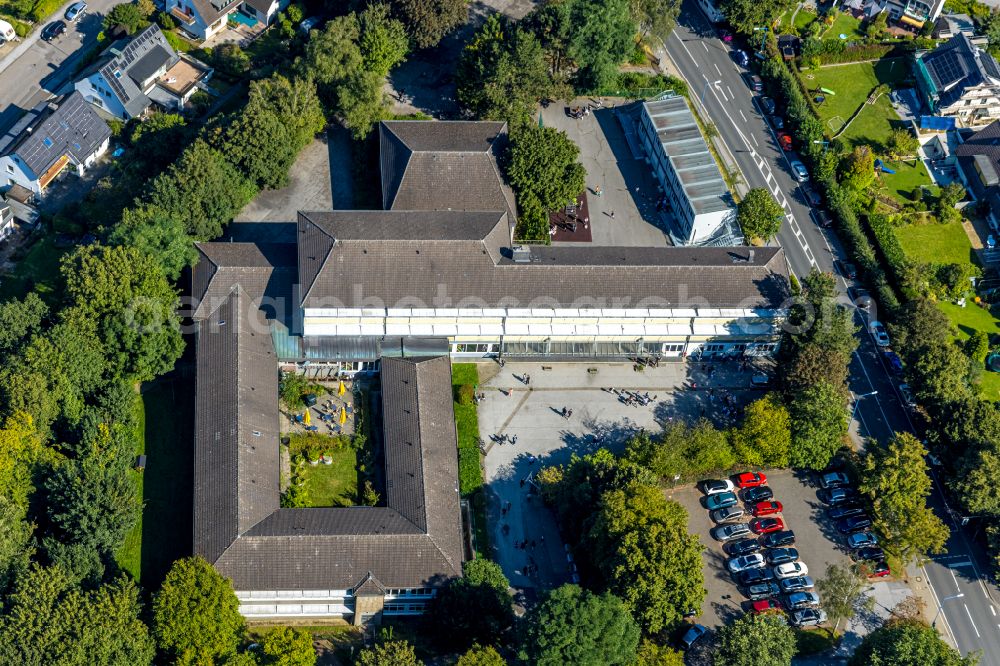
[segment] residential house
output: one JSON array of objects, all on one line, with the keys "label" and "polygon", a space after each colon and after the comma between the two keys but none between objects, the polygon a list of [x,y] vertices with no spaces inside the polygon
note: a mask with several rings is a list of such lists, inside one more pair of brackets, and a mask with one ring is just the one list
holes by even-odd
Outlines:
[{"label": "residential house", "polygon": [[661,99],[643,102],[637,129],[639,139],[655,177],[664,193],[672,218],[671,237],[675,245],[702,245],[721,240],[727,246],[743,241],[736,225],[735,204],[717,164],[685,99],[677,94]]},{"label": "residential house", "polygon": [[165,0],[165,6],[166,12],[179,22],[180,28],[196,40],[205,40],[220,32],[226,28],[229,16],[239,8],[245,0]]},{"label": "residential house", "polygon": [[1000,228],[1000,121],[995,121],[978,131],[953,150],[958,160],[958,164],[964,174],[966,183],[977,200],[986,201],[989,207],[988,214],[990,225],[994,230]]},{"label": "residential house", "polygon": [[942,14],[935,23],[932,35],[933,39],[939,39],[946,40],[961,34],[971,38],[975,37],[975,24],[972,18],[966,14]]},{"label": "residential house", "polygon": [[955,118],[958,125],[965,127],[982,127],[1000,118],[1000,66],[988,52],[973,43],[967,35],[959,34],[934,50],[917,54],[915,61],[917,85],[922,101],[933,114]]},{"label": "residential house", "polygon": [[107,151],[111,136],[111,129],[79,92],[73,92],[60,99],[43,102],[23,116],[0,140],[0,188],[6,189],[19,184],[39,197],[48,185],[67,167],[73,168],[81,176]]},{"label": "residential house", "polygon": [[259,22],[265,25],[269,25],[273,23],[279,13],[288,7],[290,0],[245,0],[239,9],[244,13],[254,18]]},{"label": "residential house", "polygon": [[0,194],[0,240],[3,240],[10,236],[15,231],[15,227],[13,209],[2,194]]},{"label": "residential house", "polygon": [[152,106],[168,111],[183,110],[192,96],[212,75],[213,69],[184,54],[178,54],[170,45],[157,25],[153,24],[131,37],[119,40],[107,48],[97,61],[82,72],[81,77],[75,84],[75,88],[86,100],[114,117],[127,120],[141,116]]},{"label": "residential house", "polygon": [[872,19],[882,12],[887,12],[890,20],[913,29],[920,29],[927,21],[936,22],[944,7],[945,0],[848,0],[842,5],[846,9],[853,10],[866,19]]}]

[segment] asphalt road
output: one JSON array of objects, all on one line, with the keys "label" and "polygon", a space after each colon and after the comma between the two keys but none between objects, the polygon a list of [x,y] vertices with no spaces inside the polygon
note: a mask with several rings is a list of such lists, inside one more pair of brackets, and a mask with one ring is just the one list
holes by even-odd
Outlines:
[{"label": "asphalt road", "polygon": [[[732,61],[730,46],[717,38],[716,32],[692,0],[684,0],[678,25],[666,43],[667,54],[689,84],[692,95],[699,98],[736,160],[749,187],[765,187],[773,193],[788,215],[778,238],[793,272],[801,278],[814,267],[834,273],[833,260],[846,256],[834,233],[817,226],[810,216],[810,209],[788,167],[788,158],[778,146],[774,135],[755,105],[754,96],[743,77],[743,70]],[[993,598],[1000,599],[1000,591],[979,574],[987,569],[985,554],[952,518],[937,483],[930,504],[952,529],[947,554],[929,561],[921,570],[942,608],[938,621],[964,654],[982,650],[981,665],[1000,666],[1000,616]],[[896,431],[914,431],[891,376],[867,330],[868,320],[856,310],[860,347],[852,360],[850,388],[857,398],[857,427],[860,433],[886,443]],[[837,282],[844,291],[851,284],[840,275]],[[960,593],[965,596],[942,601]]]},{"label": "asphalt road", "polygon": [[[26,48],[20,56],[6,64],[0,73],[0,132],[5,132],[26,111],[57,92],[68,83],[76,64],[86,50],[80,46],[93,44],[99,32],[105,12],[121,0],[88,0],[89,10],[75,23],[67,24],[67,32],[48,43],[38,39],[39,32],[48,22],[39,25],[35,31],[23,40]],[[51,21],[62,19],[65,7],[52,17]]]}]

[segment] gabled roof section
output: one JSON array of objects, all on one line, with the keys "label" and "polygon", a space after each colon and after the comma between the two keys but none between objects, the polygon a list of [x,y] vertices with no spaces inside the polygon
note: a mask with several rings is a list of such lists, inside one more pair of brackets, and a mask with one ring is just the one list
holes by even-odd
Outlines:
[{"label": "gabled roof section", "polygon": [[960,33],[938,48],[923,55],[920,59],[939,97],[939,103],[943,106],[947,106],[960,99],[966,89],[988,82],[994,85],[1000,85],[1000,67],[990,54],[973,44],[967,35]]},{"label": "gabled roof section", "polygon": [[109,47],[95,67],[84,72],[84,76],[88,76],[97,70],[132,117],[138,116],[147,108],[150,103],[142,88],[144,83],[160,69],[169,67],[177,61],[179,57],[156,24],[152,24],[126,41],[122,40]]},{"label": "gabled roof section", "polygon": [[200,258],[192,269],[192,298],[194,303],[190,316],[196,319],[205,318],[228,298],[233,288],[239,285],[255,305],[259,305],[265,296],[290,300],[295,269],[295,246],[290,244],[208,242],[195,244]]},{"label": "gabled roof section", "polygon": [[40,176],[65,156],[72,156],[76,163],[82,163],[96,152],[101,145],[111,136],[110,128],[79,92],[73,92],[57,102],[44,102],[26,114],[0,141],[0,154],[16,154],[35,176]]},{"label": "gabled roof section", "polygon": [[514,219],[514,199],[501,174],[498,161],[507,141],[506,123],[482,121],[385,121],[379,125],[383,208],[387,210],[507,210],[510,220]]}]

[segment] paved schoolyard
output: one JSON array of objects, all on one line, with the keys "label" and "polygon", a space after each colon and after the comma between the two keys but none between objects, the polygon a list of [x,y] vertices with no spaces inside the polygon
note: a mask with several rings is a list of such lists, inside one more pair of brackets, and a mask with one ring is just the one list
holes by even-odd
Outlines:
[{"label": "paved schoolyard", "polygon": [[[749,388],[750,369],[743,371],[737,363],[718,364],[719,369],[710,381],[701,363],[664,362],[658,367],[635,373],[631,363],[563,363],[553,364],[508,362],[501,371],[494,365],[481,366],[481,373],[497,373],[478,387],[485,396],[479,407],[480,436],[488,444],[497,436],[517,437],[516,444],[491,444],[485,459],[490,528],[495,556],[516,589],[549,588],[570,580],[571,569],[552,514],[531,492],[531,484],[525,480],[542,466],[567,462],[573,454],[581,455],[603,447],[619,452],[629,437],[640,429],[658,430],[665,419],[696,417],[713,404],[708,400],[709,381],[718,391],[725,387],[741,405],[763,394]],[[628,407],[607,389],[612,387],[650,393],[651,403],[642,407]],[[524,576],[524,565],[535,565],[538,571]],[[560,415],[564,406],[574,412],[569,419]],[[705,416],[722,417],[716,411],[708,408]],[[517,378],[530,375],[530,384],[526,386]],[[523,540],[529,542],[525,550],[514,546]],[[687,388],[693,381],[699,385],[697,390]]]}]

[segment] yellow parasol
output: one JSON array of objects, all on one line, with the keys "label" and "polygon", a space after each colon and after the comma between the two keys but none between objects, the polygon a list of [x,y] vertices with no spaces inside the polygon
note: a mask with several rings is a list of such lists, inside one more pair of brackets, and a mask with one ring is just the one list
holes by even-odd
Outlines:
[{"label": "yellow parasol", "polygon": [[306,426],[311,425],[311,410],[307,408],[304,414],[304,416],[303,421]]},{"label": "yellow parasol", "polygon": [[341,425],[345,424],[346,420],[347,420],[347,416],[345,408],[342,405],[340,412],[339,418],[339,422]]},{"label": "yellow parasol", "polygon": [[346,391],[343,381],[340,381],[339,384],[338,390],[337,392],[338,396],[343,396]]}]

